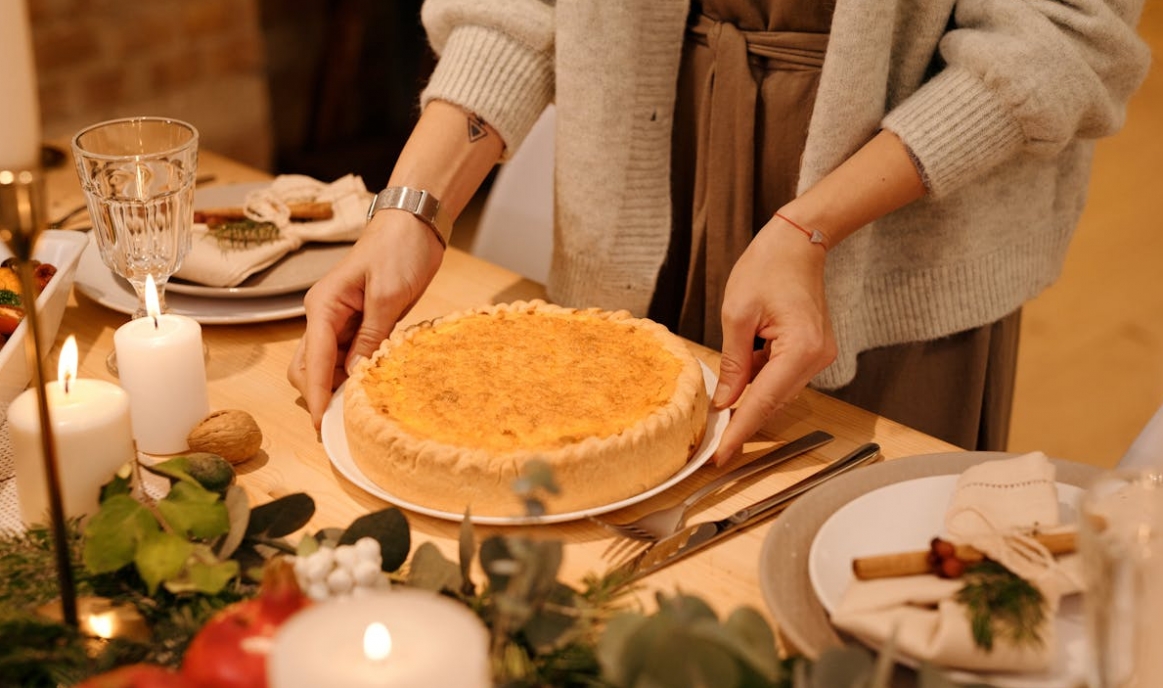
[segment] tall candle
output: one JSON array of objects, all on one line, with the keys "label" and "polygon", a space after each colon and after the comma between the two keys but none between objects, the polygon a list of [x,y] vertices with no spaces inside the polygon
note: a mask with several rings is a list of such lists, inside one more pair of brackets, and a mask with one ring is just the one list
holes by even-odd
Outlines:
[{"label": "tall candle", "polygon": [[455,686],[459,688],[479,688],[491,685],[488,656],[489,634],[481,621],[465,605],[428,591],[397,589],[335,600],[307,608],[293,616],[276,634],[267,662],[270,688],[302,688],[324,686],[331,688],[428,688],[434,686]]},{"label": "tall candle", "polygon": [[25,0],[2,0],[0,4],[0,169],[34,169],[38,167],[41,138],[39,105],[30,27]]},{"label": "tall candle", "polygon": [[128,392],[134,436],[140,451],[152,454],[173,454],[188,450],[187,436],[192,429],[210,413],[200,325],[192,319],[181,315],[160,312],[155,286],[150,276],[146,288],[147,315],[124,324],[113,334],[120,385]]},{"label": "tall candle", "polygon": [[[101,485],[109,480],[121,466],[136,459],[131,430],[128,397],[122,389],[106,381],[91,379],[76,379],[77,351],[75,339],[70,336],[61,351],[57,382],[44,385],[58,460],[63,507],[67,517],[96,513]],[[8,411],[9,435],[15,458],[15,474],[22,518],[26,524],[47,523],[49,502],[43,451],[40,437],[41,427],[34,388],[21,393],[10,405]]]}]

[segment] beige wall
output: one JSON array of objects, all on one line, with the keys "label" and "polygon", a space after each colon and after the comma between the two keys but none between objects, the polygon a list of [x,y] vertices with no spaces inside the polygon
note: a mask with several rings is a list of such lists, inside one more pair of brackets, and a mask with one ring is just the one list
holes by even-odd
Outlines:
[{"label": "beige wall", "polygon": [[264,169],[270,168],[272,156],[269,103],[263,42],[257,0],[148,0],[142,3],[123,0],[0,0],[0,2],[27,1],[32,25],[44,135],[49,139],[66,139],[86,124],[110,118],[134,115],[164,115],[189,121],[200,130],[204,147]]}]

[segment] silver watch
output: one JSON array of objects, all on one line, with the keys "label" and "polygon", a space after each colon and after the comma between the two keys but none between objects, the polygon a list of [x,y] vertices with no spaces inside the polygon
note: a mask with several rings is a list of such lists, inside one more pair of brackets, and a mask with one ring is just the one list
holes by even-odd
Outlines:
[{"label": "silver watch", "polygon": [[443,211],[440,201],[428,191],[399,186],[389,186],[377,194],[370,205],[367,216],[369,222],[378,211],[385,209],[397,209],[411,213],[427,224],[431,228],[443,247],[447,248],[452,232],[452,223]]}]

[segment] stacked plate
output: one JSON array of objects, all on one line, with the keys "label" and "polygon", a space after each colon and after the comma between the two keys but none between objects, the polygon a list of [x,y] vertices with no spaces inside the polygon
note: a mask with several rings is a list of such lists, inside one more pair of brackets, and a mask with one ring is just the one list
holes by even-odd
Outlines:
[{"label": "stacked plate", "polygon": [[[947,506],[961,471],[978,462],[1018,456],[999,452],[956,452],[907,457],[871,466],[833,480],[825,489],[813,491],[796,502],[771,525],[759,560],[760,584],[768,607],[783,636],[808,657],[816,658],[828,648],[858,641],[840,635],[829,621],[829,612],[836,607],[853,578],[852,559],[868,555],[928,549],[930,539],[941,531]],[[1074,688],[1085,683],[1085,636],[1082,607],[1078,595],[1063,600],[1055,620],[1057,627],[1055,661],[1047,671],[1029,674],[992,672],[947,671],[953,681],[1005,688]],[[1055,459],[1061,522],[1075,521],[1074,504],[1080,490],[1100,472],[1096,467]],[[902,664],[917,666],[910,657],[901,657]]]},{"label": "stacked plate", "polygon": [[[235,287],[212,287],[172,278],[166,288],[167,307],[171,312],[188,316],[204,324],[231,324],[263,322],[298,317],[304,313],[303,301],[304,293],[350,249],[350,243],[311,243],[288,255],[270,267],[254,275]],[[114,274],[101,260],[94,237],[90,236],[89,244],[82,255],[78,267],[75,285],[78,291],[104,306],[131,315],[136,307],[136,297],[128,282]],[[266,182],[213,186],[195,192],[195,208],[238,206],[242,204],[248,192],[267,183]]]}]

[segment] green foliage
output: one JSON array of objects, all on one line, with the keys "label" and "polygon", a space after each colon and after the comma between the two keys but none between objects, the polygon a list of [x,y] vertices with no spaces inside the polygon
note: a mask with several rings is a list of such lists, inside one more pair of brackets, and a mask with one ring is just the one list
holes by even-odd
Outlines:
[{"label": "green foliage", "polygon": [[1027,644],[1037,647],[1043,644],[1040,629],[1046,617],[1045,599],[1039,590],[1029,582],[992,560],[985,560],[967,569],[965,573],[965,584],[955,598],[967,607],[975,643],[988,652],[992,650],[995,640],[999,637],[1016,645]]}]

